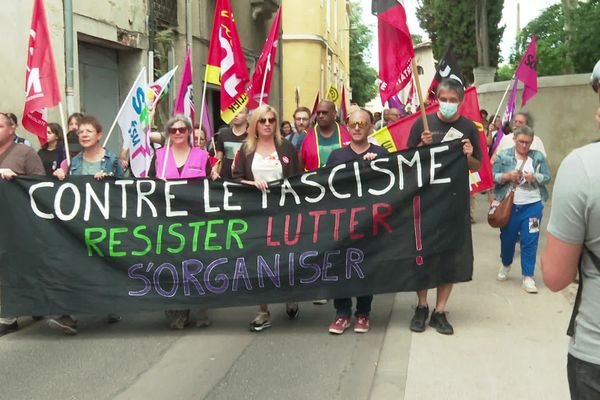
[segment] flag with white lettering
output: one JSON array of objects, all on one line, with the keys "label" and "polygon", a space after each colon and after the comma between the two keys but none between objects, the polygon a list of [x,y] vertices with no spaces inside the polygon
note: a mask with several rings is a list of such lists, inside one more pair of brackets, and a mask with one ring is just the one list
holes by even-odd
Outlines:
[{"label": "flag with white lettering", "polygon": [[531,42],[522,58],[522,59],[515,73],[515,78],[523,82],[524,88],[522,95],[522,102],[521,107],[524,107],[528,100],[537,94],[538,89],[537,78],[537,65],[536,42],[536,36],[534,35]]},{"label": "flag with white lettering", "polygon": [[433,78],[428,90],[428,101],[431,102],[437,101],[437,88],[442,80],[446,78],[454,79],[459,82],[464,86],[464,79],[461,72],[459,64],[453,52],[453,46],[451,43],[447,48],[445,53],[441,60],[439,61],[435,76]]},{"label": "flag with white lettering", "polygon": [[47,109],[58,105],[61,100],[61,95],[55,68],[52,49],[43,2],[42,0],[35,0],[34,5],[29,39],[25,90],[26,96],[22,120],[23,127],[38,137],[41,145],[45,144],[47,140]]},{"label": "flag with white lettering", "polygon": [[405,7],[396,0],[372,0],[372,11],[378,18],[379,65],[379,75],[380,83],[379,87],[382,104],[386,103],[390,97],[401,91],[411,80],[412,74],[411,62],[414,56],[414,50],[406,18]]},{"label": "flag with white lettering", "polygon": [[208,58],[205,75],[206,82],[221,86],[220,96],[221,118],[226,123],[230,123],[233,119],[248,103],[248,97],[245,90],[249,80],[249,76],[243,52],[229,0],[217,0],[215,11],[214,22],[209,45]]}]

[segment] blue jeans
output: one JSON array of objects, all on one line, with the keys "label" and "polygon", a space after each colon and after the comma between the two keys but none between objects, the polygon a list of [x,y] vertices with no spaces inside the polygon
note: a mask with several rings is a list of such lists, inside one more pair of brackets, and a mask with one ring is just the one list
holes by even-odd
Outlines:
[{"label": "blue jeans", "polygon": [[600,365],[594,364],[578,359],[570,354],[569,353],[568,358],[567,368],[569,387],[572,400],[595,400],[600,399]]},{"label": "blue jeans", "polygon": [[[335,298],[334,301],[334,306],[336,310],[336,316],[346,317],[350,317],[352,313],[352,298]],[[370,313],[371,309],[371,305],[373,297],[371,294],[367,296],[361,296],[357,297],[356,311],[355,316],[364,316],[368,317]]]},{"label": "blue jeans", "polygon": [[524,205],[513,205],[510,219],[507,225],[501,229],[501,256],[503,265],[508,266],[512,264],[514,256],[516,243],[520,233],[521,263],[522,275],[527,276],[533,276],[535,267],[543,207],[542,202],[538,202]]}]

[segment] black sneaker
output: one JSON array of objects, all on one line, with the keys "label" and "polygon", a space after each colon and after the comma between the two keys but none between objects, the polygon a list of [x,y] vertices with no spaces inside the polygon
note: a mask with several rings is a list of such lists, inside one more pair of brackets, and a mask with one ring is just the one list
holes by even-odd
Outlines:
[{"label": "black sneaker", "polygon": [[423,332],[426,328],[426,322],[429,314],[429,310],[427,305],[423,306],[418,306],[415,308],[415,312],[413,317],[410,323],[410,330],[414,332]]},{"label": "black sneaker", "polygon": [[434,309],[431,315],[429,326],[430,326],[438,331],[436,332],[447,335],[452,335],[454,332],[452,325],[448,321],[446,317],[446,312],[439,313]]},{"label": "black sneaker", "polygon": [[16,321],[11,324],[0,324],[0,336],[14,332],[18,330],[18,325]]},{"label": "black sneaker", "polygon": [[298,303],[286,303],[286,312],[288,316],[289,319],[295,319],[298,317],[299,311]]}]

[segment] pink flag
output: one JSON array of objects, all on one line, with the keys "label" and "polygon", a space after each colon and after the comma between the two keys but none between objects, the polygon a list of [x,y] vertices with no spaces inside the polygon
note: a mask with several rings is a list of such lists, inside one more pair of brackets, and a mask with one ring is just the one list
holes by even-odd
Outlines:
[{"label": "pink flag", "polygon": [[261,104],[268,104],[272,77],[273,67],[275,61],[280,28],[281,12],[281,5],[272,23],[271,30],[267,38],[261,54],[256,64],[250,85],[248,88],[248,108],[252,110],[256,108]]},{"label": "pink flag", "polygon": [[209,115],[208,114],[208,107],[207,102],[205,97],[203,106],[204,110],[201,123],[204,128],[206,135],[206,143],[209,143],[213,136],[213,130]]},{"label": "pink flag", "polygon": [[42,0],[35,0],[33,10],[32,22],[29,39],[25,90],[26,96],[22,120],[22,124],[24,128],[38,136],[41,146],[47,142],[46,130],[47,124],[47,108],[53,107],[59,104],[61,100],[61,95],[55,68],[52,49]]},{"label": "pink flag", "polygon": [[195,118],[195,113],[193,91],[191,55],[191,50],[188,48],[183,70],[177,98],[173,113],[174,114],[183,114],[190,118],[193,125]]},{"label": "pink flag", "polygon": [[516,78],[524,83],[524,88],[522,96],[522,107],[524,107],[527,101],[532,97],[536,95],[538,90],[537,81],[537,66],[536,43],[536,36],[534,35],[531,42],[520,63],[515,73]]}]

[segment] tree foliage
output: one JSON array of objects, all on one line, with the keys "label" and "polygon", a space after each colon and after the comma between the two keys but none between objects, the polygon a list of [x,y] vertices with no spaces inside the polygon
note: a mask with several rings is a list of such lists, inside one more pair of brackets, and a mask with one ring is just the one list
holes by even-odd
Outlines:
[{"label": "tree foliage", "polygon": [[[518,38],[516,48],[509,59],[513,68],[518,65],[533,35],[537,35],[537,61],[538,75],[543,76],[590,72],[600,55],[600,4],[600,0],[590,0],[586,2],[579,2],[577,7],[570,6],[566,8],[568,18],[565,19],[565,6],[558,3],[547,8],[536,18],[530,21],[524,28]],[[571,25],[571,29],[566,28]]]},{"label": "tree foliage", "polygon": [[[454,44],[454,52],[459,62],[462,72],[468,84],[473,81],[473,70],[478,64],[475,23],[477,0],[418,0],[417,15],[421,26],[428,34],[432,42],[434,57],[439,60],[443,55],[446,48],[450,43]],[[503,0],[487,0],[488,40],[490,65],[496,67],[498,63],[500,54],[499,44],[505,27],[499,25],[502,16]]]},{"label": "tree foliage", "polygon": [[377,75],[377,71],[368,65],[367,61],[370,57],[370,53],[369,49],[373,39],[373,35],[371,29],[362,22],[362,9],[359,2],[353,0],[352,5],[352,12],[350,16],[350,84],[352,88],[352,102],[356,103],[361,106],[372,99],[377,93],[377,87],[376,83]]}]

